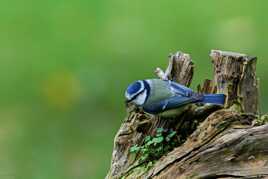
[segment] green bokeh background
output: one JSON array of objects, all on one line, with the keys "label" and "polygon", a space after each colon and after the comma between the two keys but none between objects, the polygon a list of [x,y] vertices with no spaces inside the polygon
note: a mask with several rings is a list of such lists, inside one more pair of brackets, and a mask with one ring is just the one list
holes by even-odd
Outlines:
[{"label": "green bokeh background", "polygon": [[154,68],[158,66],[165,68],[167,61],[167,55],[178,50],[190,53],[196,65],[193,88],[203,79],[212,76],[211,62],[208,56],[210,49],[231,50],[258,56],[257,70],[261,81],[261,94],[262,112],[268,112],[267,94],[268,82],[265,75],[268,65],[267,59],[268,27],[268,0],[235,0],[213,1],[173,0],[164,1],[146,0],[48,0],[44,1],[28,0],[0,0],[0,7],[0,158],[0,179],[92,179],[104,178],[109,167],[114,137],[125,114],[123,94],[127,85],[134,80],[153,77]]}]

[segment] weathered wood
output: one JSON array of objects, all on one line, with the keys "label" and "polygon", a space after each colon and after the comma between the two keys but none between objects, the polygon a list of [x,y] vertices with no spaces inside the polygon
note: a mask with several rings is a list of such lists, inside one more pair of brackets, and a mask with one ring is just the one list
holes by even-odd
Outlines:
[{"label": "weathered wood", "polygon": [[138,126],[149,120],[149,116],[146,116],[140,113],[132,112],[130,112],[123,122],[120,128],[115,137],[114,142],[114,147],[113,151],[112,156],[111,168],[108,175],[107,174],[107,178],[118,178],[122,176],[123,172],[125,172],[130,166],[134,164],[135,160],[135,156],[131,157],[129,151],[129,150],[132,145],[141,143],[144,137],[142,133],[137,132]]},{"label": "weathered wood", "polygon": [[[129,108],[127,117],[123,122],[115,138],[111,167],[106,178],[206,178],[243,177],[262,178],[268,175],[268,126],[252,127],[252,121],[256,119],[258,111],[258,87],[255,69],[256,63],[256,58],[248,57],[247,55],[216,50],[212,50],[211,55],[214,68],[214,80],[205,80],[203,85],[198,87],[198,92],[203,93],[224,93],[227,97],[224,110],[217,106],[206,105],[204,106],[197,106],[193,105],[186,109],[182,115],[173,117],[168,119],[155,116],[150,116],[135,108]],[[145,164],[139,162],[140,154],[131,154],[129,150],[135,144],[139,145],[143,144],[145,137],[154,135],[157,128],[171,129],[176,131],[178,136],[183,143],[179,143],[175,149],[153,162],[153,166],[144,168]],[[169,79],[180,83],[189,86],[193,76],[194,65],[189,55],[179,52],[170,56],[169,64],[165,72],[158,67],[155,72],[158,77],[165,80]]]},{"label": "weathered wood", "polygon": [[[226,166],[226,168],[222,168],[222,163],[225,162],[237,161],[248,160],[248,157],[264,150],[265,148],[268,149],[267,145],[259,145],[257,139],[254,144],[258,150],[253,151],[257,153],[247,153],[243,158],[240,156],[242,148],[243,146],[245,150],[248,144],[253,145],[252,141],[247,141],[247,138],[243,138],[246,136],[252,136],[251,132],[255,130],[249,126],[254,119],[254,116],[248,116],[239,114],[239,113],[228,110],[220,110],[210,115],[197,129],[182,146],[175,149],[166,156],[160,159],[148,173],[150,173],[145,177],[168,178],[201,178],[207,175],[207,177],[215,172],[217,175],[219,170],[225,171],[227,169],[231,170],[230,166],[235,167],[235,165]],[[203,170],[195,170],[200,166],[204,167]],[[268,132],[268,126],[261,132]],[[235,150],[240,146],[241,150]],[[267,159],[268,157],[268,151],[266,151]],[[268,134],[263,138],[263,139],[267,138]],[[236,167],[240,167],[238,162]],[[244,169],[247,169],[246,165]],[[216,174],[215,176],[212,178],[216,178]],[[267,140],[266,144],[268,144]],[[204,161],[200,160],[204,159]],[[267,174],[268,170],[265,174]]]},{"label": "weathered wood", "polygon": [[178,52],[174,54],[170,54],[169,59],[169,64],[165,72],[158,67],[155,71],[156,75],[161,79],[166,80],[170,80],[178,82],[186,86],[190,86],[192,79],[194,71],[194,65],[190,56],[191,55],[182,52]]},{"label": "weathered wood", "polygon": [[210,55],[212,59],[212,63],[214,64],[214,84],[216,85],[218,93],[224,93],[227,99],[225,108],[233,106],[234,105],[239,108],[242,112],[258,114],[258,84],[256,74],[256,63],[257,57],[251,57],[247,55],[238,53],[222,51],[218,50],[212,50]]},{"label": "weathered wood", "polygon": [[268,153],[267,149],[268,141],[268,124],[263,126],[246,129],[235,129],[227,131],[224,136],[219,137],[212,142],[209,143],[194,152],[188,153],[184,158],[177,161],[157,175],[151,175],[155,178],[211,178],[230,177],[235,178],[239,177],[250,178],[261,178],[268,177]]},{"label": "weathered wood", "polygon": [[202,87],[200,84],[197,86],[197,91],[200,93],[208,94],[211,93],[216,93],[216,88],[213,81],[208,79],[204,80]]}]

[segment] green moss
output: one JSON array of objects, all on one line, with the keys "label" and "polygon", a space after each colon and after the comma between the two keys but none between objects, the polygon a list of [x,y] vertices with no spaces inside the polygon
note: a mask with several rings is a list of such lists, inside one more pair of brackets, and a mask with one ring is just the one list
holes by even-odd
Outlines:
[{"label": "green moss", "polygon": [[255,121],[255,125],[258,126],[266,124],[268,124],[268,114],[264,114],[264,115],[258,117]]},{"label": "green moss", "polygon": [[241,103],[239,101],[235,101],[232,105],[232,107],[231,105],[229,109],[233,111],[242,112],[242,110]]},{"label": "green moss", "polygon": [[155,162],[149,161],[151,162],[144,163],[132,169],[123,176],[122,175],[121,179],[132,178],[138,178],[145,174],[148,170],[149,172],[149,169],[153,167],[154,163]]}]

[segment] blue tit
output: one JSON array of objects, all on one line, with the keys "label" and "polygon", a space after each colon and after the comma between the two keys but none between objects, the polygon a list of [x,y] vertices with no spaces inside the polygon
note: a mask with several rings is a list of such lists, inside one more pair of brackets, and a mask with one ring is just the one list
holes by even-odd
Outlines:
[{"label": "blue tit", "polygon": [[191,104],[198,103],[206,103],[218,105],[224,105],[225,99],[225,94],[200,94],[196,93],[191,89],[187,87],[173,81],[168,80],[154,79],[147,79],[145,80],[140,80],[136,81],[128,86],[125,94],[126,102],[133,104],[141,109],[145,112],[154,115],[166,116],[175,115],[179,115],[185,108]]}]

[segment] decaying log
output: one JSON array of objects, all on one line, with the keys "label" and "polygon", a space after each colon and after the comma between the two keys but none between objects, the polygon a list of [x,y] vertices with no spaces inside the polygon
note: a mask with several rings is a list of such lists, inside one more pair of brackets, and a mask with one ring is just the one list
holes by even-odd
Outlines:
[{"label": "decaying log", "polygon": [[217,50],[212,50],[210,55],[212,59],[214,66],[214,83],[217,87],[217,92],[225,94],[227,98],[225,107],[229,107],[233,105],[237,105],[241,110],[241,112],[251,113],[258,114],[258,86],[256,74],[256,62],[257,58],[248,56],[244,54],[236,53],[232,52],[228,52]]},{"label": "decaying log", "polygon": [[[257,178],[263,178],[268,175],[268,125],[264,125],[257,127],[252,126],[252,122],[256,120],[258,112],[258,85],[256,75],[256,58],[241,54],[216,50],[212,50],[211,55],[214,68],[214,80],[205,80],[203,86],[199,85],[197,91],[201,93],[223,93],[227,96],[224,109],[218,106],[208,105],[195,105],[189,106],[182,115],[169,118],[164,118],[148,115],[137,109],[133,109],[129,110],[127,115],[115,137],[111,166],[106,178],[195,178],[236,178],[240,177]],[[177,132],[176,137],[180,139],[174,149],[165,154],[160,158],[150,161],[150,166],[147,166],[149,161],[140,162],[141,153],[131,153],[130,148],[135,145],[142,145],[146,136],[153,136],[158,128],[171,129]],[[170,55],[169,64],[165,72],[158,67],[155,72],[160,79],[168,80],[172,80],[188,86],[190,85],[193,75],[194,65],[189,54],[178,52],[173,55]]]},{"label": "decaying log", "polygon": [[[252,176],[263,175],[263,176],[268,175],[268,163],[261,163],[262,167],[257,164],[252,168],[248,167],[258,161],[256,161],[259,154],[264,157],[262,159],[267,161],[268,157],[268,125],[260,128],[257,127],[253,128],[250,127],[251,122],[255,117],[251,115],[242,115],[236,112],[228,110],[220,110],[210,115],[187,140],[182,146],[175,149],[156,163],[147,176],[158,178],[174,178],[178,177],[183,178],[216,178],[222,176],[250,176],[245,173],[251,173]],[[255,161],[251,163],[246,164],[253,156]],[[263,141],[263,145],[259,143]],[[262,174],[257,172],[262,171]],[[261,167],[256,170],[258,166]]]}]

